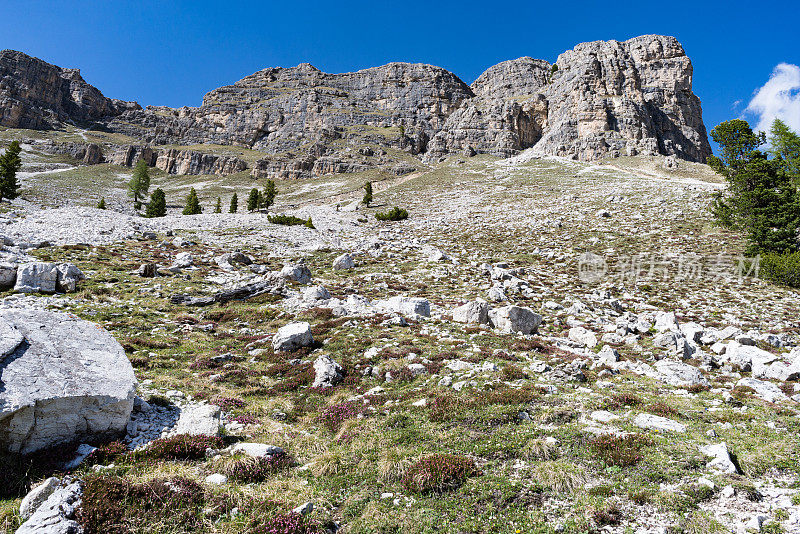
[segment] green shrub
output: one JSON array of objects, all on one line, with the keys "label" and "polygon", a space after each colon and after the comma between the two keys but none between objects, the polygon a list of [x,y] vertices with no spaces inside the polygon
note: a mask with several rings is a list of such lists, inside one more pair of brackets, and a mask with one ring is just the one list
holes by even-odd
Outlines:
[{"label": "green shrub", "polygon": [[376,219],[380,221],[398,221],[403,220],[408,218],[408,212],[404,209],[397,207],[395,207],[387,212],[379,212],[375,213]]},{"label": "green shrub", "polygon": [[279,215],[269,215],[268,218],[269,223],[291,226],[298,225],[302,225],[312,229],[314,229],[314,226],[310,217],[306,220],[299,218],[295,216]]},{"label": "green shrub", "polygon": [[783,285],[796,288],[800,288],[800,252],[783,254],[766,254],[760,257],[759,274],[762,278]]}]

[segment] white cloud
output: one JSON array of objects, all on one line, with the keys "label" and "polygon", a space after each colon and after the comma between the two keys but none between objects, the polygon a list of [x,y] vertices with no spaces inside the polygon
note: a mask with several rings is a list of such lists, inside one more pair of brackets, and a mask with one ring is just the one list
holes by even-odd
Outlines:
[{"label": "white cloud", "polygon": [[758,89],[744,112],[757,117],[758,121],[755,129],[761,131],[768,131],[775,118],[779,118],[795,132],[800,132],[800,67],[792,64],[782,63],[775,67],[769,80],[762,87]]}]

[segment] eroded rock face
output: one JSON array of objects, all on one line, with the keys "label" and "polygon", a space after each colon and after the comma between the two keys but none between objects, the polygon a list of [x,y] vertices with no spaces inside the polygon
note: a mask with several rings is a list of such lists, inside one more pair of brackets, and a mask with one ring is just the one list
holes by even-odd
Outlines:
[{"label": "eroded rock face", "polygon": [[159,150],[156,145],[214,144],[245,147],[266,153],[250,170],[255,178],[297,178],[395,166],[401,161],[380,147],[398,149],[431,161],[453,154],[486,153],[506,157],[532,147],[535,154],[563,156],[585,161],[620,155],[664,155],[702,162],[711,154],[698,98],[692,93],[692,65],[679,42],[674,37],[647,35],[624,41],[585,42],[560,55],[555,64],[527,57],[502,62],[486,70],[470,87],[451,72],[427,64],[394,63],[350,73],[328,74],[306,63],[290,68],[268,68],[206,94],[200,107],[139,109],[135,104],[112,102],[82,81],[76,71],[62,69],[15,52],[3,52],[0,61],[5,88],[0,88],[1,124],[42,129],[54,121],[80,118],[101,121],[109,130],[141,140],[141,147],[66,147],[62,150],[95,162],[106,152],[111,163],[130,165],[141,157],[151,165],[176,174],[227,174],[243,171],[247,164],[234,156],[220,156],[185,150]]},{"label": "eroded rock face", "polygon": [[464,103],[432,140],[426,158],[430,160],[471,147],[478,152],[507,156],[532,146],[538,154],[562,156],[588,161],[619,155],[674,155],[686,160],[704,162],[711,152],[702,118],[700,100],[692,93],[692,64],[678,41],[672,37],[648,35],[624,41],[599,41],[581,44],[559,56],[554,67],[544,61],[525,58],[501,63],[487,70],[471,87],[477,96]]},{"label": "eroded rock face", "polygon": [[0,448],[14,452],[28,453],[57,444],[94,436],[113,436],[124,433],[133,405],[136,382],[131,365],[119,343],[106,331],[97,325],[64,313],[29,309],[0,309],[0,320],[21,334],[23,341],[0,362]]},{"label": "eroded rock face", "polygon": [[90,122],[110,118],[128,110],[142,109],[135,102],[125,102],[104,97],[101,92],[83,80],[78,69],[67,69],[58,67],[41,60],[13,50],[3,50],[0,54],[0,125],[12,128],[49,129],[62,123],[72,121],[80,123]]}]

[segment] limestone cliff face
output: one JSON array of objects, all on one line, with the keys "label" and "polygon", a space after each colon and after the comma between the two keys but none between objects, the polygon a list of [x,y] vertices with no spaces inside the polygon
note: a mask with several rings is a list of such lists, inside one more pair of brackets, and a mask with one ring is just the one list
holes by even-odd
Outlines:
[{"label": "limestone cliff face", "polygon": [[126,110],[141,109],[136,103],[115,100],[104,97],[101,92],[83,80],[78,69],[66,69],[55,66],[17,51],[3,50],[0,54],[0,125],[13,128],[48,129],[65,122],[83,123],[96,121],[118,115]]},{"label": "limestone cliff face", "polygon": [[435,159],[460,150],[471,150],[505,156],[530,147],[542,155],[564,156],[586,161],[596,160],[608,155],[675,155],[683,159],[703,162],[711,152],[702,118],[700,101],[692,92],[692,64],[674,37],[650,35],[635,38],[624,42],[602,41],[581,44],[559,56],[554,67],[545,62],[524,58],[499,64],[486,71],[472,86],[477,96],[463,104],[431,142],[426,158]]},{"label": "limestone cliff face", "polygon": [[109,125],[113,128],[157,144],[168,143],[177,144],[211,143],[239,145],[272,153],[301,149],[309,143],[358,138],[371,135],[385,143],[399,135],[396,131],[382,131],[387,128],[403,126],[409,132],[428,137],[441,129],[450,113],[464,100],[472,96],[470,88],[453,74],[441,68],[422,64],[394,63],[353,73],[335,74],[324,73],[309,64],[302,64],[293,68],[271,68],[262,70],[231,85],[207,93],[200,108],[153,108],[127,113]]},{"label": "limestone cliff face", "polygon": [[[529,148],[542,155],[556,155],[587,161],[618,155],[672,155],[701,163],[711,153],[698,98],[692,93],[692,65],[676,38],[650,35],[623,41],[600,41],[580,44],[559,56],[555,64],[527,57],[500,63],[488,69],[470,86],[443,68],[421,64],[395,63],[350,73],[328,74],[306,63],[292,68],[268,68],[206,94],[200,107],[139,107],[135,104],[110,100],[81,79],[77,71],[56,67],[17,52],[0,52],[0,124],[13,127],[46,128],[60,122],[100,122],[109,130],[136,138],[142,146],[113,150],[112,161],[143,157],[171,173],[240,173],[245,162],[226,156],[215,156],[192,151],[158,150],[157,145],[212,144],[242,146],[264,153],[252,170],[254,177],[296,178],[340,172],[356,172],[370,167],[409,168],[395,152],[399,149],[427,161],[436,161],[455,153],[486,153],[506,157]],[[97,161],[97,149],[86,158]]]}]

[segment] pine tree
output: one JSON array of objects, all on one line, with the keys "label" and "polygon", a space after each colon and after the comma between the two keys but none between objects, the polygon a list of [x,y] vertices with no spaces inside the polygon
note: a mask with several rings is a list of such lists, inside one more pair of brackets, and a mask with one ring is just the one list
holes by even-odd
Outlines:
[{"label": "pine tree", "polygon": [[202,209],[199,202],[195,188],[191,188],[189,195],[188,195],[185,207],[183,211],[183,215],[194,215],[202,213]]},{"label": "pine tree", "polygon": [[797,234],[800,229],[800,196],[792,178],[787,174],[782,157],[769,160],[767,155],[756,149],[765,141],[764,133],[754,133],[746,122],[738,119],[722,123],[711,131],[712,138],[720,145],[722,158],[709,157],[709,165],[726,179],[728,186],[727,190],[716,194],[711,206],[712,213],[719,224],[742,231],[747,235],[749,254],[772,252],[784,253],[798,250]]},{"label": "pine tree", "polygon": [[107,209],[105,199],[103,198],[102,197],[97,206],[97,209],[101,209],[103,210]]},{"label": "pine tree", "polygon": [[768,139],[771,147],[770,152],[776,160],[777,159],[788,175],[794,179],[796,184],[800,181],[800,135],[794,132],[783,122],[779,119],[775,119],[771,128]]},{"label": "pine tree", "polygon": [[13,199],[19,196],[18,190],[19,186],[17,180],[16,173],[22,168],[22,162],[20,156],[21,148],[18,141],[13,141],[0,157],[0,199]]},{"label": "pine tree", "polygon": [[147,206],[145,216],[151,218],[158,217],[162,217],[166,215],[166,203],[164,191],[158,187],[150,196],[150,200]]},{"label": "pine tree", "polygon": [[221,203],[221,199],[222,198],[218,197],[216,203],[214,213],[222,213]]},{"label": "pine tree", "polygon": [[149,190],[150,184],[150,179],[147,165],[144,161],[140,159],[135,166],[132,177],[128,183],[128,189],[129,195],[133,197],[138,210],[140,206],[140,197],[144,197]]},{"label": "pine tree", "polygon": [[266,182],[259,207],[269,209],[274,203],[277,192],[274,180],[271,179]]},{"label": "pine tree", "polygon": [[365,206],[369,206],[373,200],[373,193],[372,182],[368,181],[364,187],[365,193],[362,202]]},{"label": "pine tree", "polygon": [[259,208],[260,198],[261,196],[257,188],[253,188],[250,192],[247,201],[247,210],[251,212],[255,211]]},{"label": "pine tree", "polygon": [[234,193],[232,197],[230,202],[229,213],[237,213],[238,209],[238,197],[236,193]]}]

